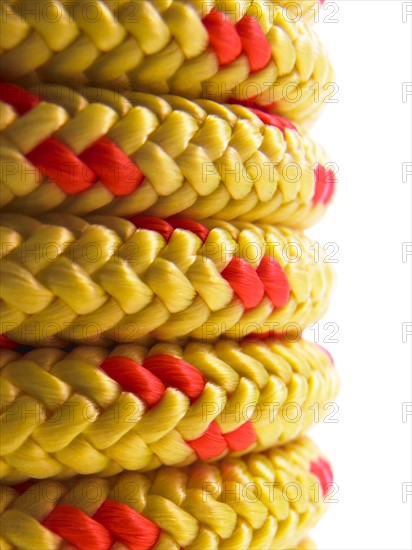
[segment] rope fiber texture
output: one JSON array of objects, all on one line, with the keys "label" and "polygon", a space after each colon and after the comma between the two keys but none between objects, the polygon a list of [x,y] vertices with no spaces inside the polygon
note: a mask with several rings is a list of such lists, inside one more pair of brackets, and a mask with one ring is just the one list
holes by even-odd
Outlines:
[{"label": "rope fiber texture", "polygon": [[151,470],[163,465],[176,466],[187,465],[198,459],[215,460],[229,453],[239,456],[253,450],[260,451],[291,440],[324,419],[337,394],[339,379],[330,357],[321,347],[303,340],[291,344],[259,340],[240,343],[221,341],[215,346],[193,342],[184,347],[160,342],[149,348],[130,344],[117,347],[111,352],[103,348],[79,347],[68,353],[54,348],[38,349],[22,355],[12,351],[2,351],[0,378],[2,386],[1,411],[0,475],[2,482],[17,483],[32,478],[66,478],[80,474],[114,475],[123,470]]},{"label": "rope fiber texture", "polygon": [[[289,13],[286,1],[281,5],[265,0],[195,0],[189,1],[167,0],[138,1],[114,0],[83,2],[48,0],[9,1],[1,2],[1,56],[0,76],[2,80],[28,85],[41,81],[80,87],[89,84],[120,90],[129,89],[157,94],[172,93],[187,98],[208,98],[217,102],[234,101],[251,102],[293,119],[308,122],[315,118],[330,93],[328,88],[334,79],[334,73],[322,44],[305,17]],[[304,11],[306,15],[313,5],[311,1]]]},{"label": "rope fiber texture", "polygon": [[109,478],[84,477],[62,482],[50,480],[19,485],[15,487],[1,486],[1,504],[2,548],[57,550],[61,548],[75,548],[79,550],[125,548],[132,550],[181,550],[218,549],[227,550],[236,548],[262,550],[293,548],[317,522],[326,509],[333,478],[330,466],[313,443],[306,436],[280,448],[257,454],[252,453],[243,459],[225,459],[212,466],[201,462],[185,468],[164,467],[148,474],[125,473]]},{"label": "rope fiber texture", "polygon": [[335,276],[321,247],[297,231],[319,221],[333,196],[337,179],[325,152],[295,125],[309,126],[332,95],[334,72],[310,21],[318,10],[315,0],[293,2],[260,0],[8,0],[1,2],[0,41],[1,196],[0,329],[1,436],[0,445],[0,550],[270,550],[314,548],[306,535],[325,511],[333,485],[332,468],[304,432],[325,417],[337,394],[339,379],[331,356],[320,346],[301,340],[302,331],[325,313]]},{"label": "rope fiber texture", "polygon": [[215,340],[221,335],[238,339],[252,333],[288,336],[291,330],[299,338],[302,330],[320,318],[326,310],[334,280],[334,273],[322,250],[305,236],[292,230],[241,223],[233,224],[210,219],[202,224],[184,219],[174,218],[167,220],[149,217],[135,217],[130,221],[118,218],[97,216],[85,219],[66,214],[45,215],[42,221],[16,214],[3,214],[1,234],[2,258],[0,268],[0,332],[16,342],[37,345],[61,345],[65,342],[104,344],[112,341],[133,342],[148,336],[164,341],[188,336],[202,340]]},{"label": "rope fiber texture", "polygon": [[79,215],[86,215],[93,212],[123,216],[144,212],[161,217],[168,217],[178,214],[197,219],[215,217],[229,221],[235,219],[252,222],[285,224],[289,226],[306,227],[320,220],[334,192],[335,182],[334,168],[329,167],[324,151],[284,118],[241,106],[225,106],[203,100],[195,102],[172,96],[162,98],[146,94],[130,93],[124,96],[102,89],[84,88],[81,95],[65,87],[36,86],[36,95],[11,84],[0,84],[1,116],[2,121],[0,149],[2,173],[1,194],[1,209],[33,215],[55,209]]}]

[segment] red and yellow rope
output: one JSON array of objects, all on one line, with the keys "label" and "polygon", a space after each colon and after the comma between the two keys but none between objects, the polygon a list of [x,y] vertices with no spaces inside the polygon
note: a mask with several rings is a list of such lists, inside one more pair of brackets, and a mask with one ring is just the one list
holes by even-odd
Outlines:
[{"label": "red and yellow rope", "polygon": [[[2,54],[0,76],[4,80],[28,84],[42,81],[81,86],[91,84],[119,90],[127,88],[157,94],[171,93],[190,98],[208,98],[218,102],[233,101],[250,101],[292,118],[307,121],[315,117],[328,93],[327,85],[333,81],[334,74],[324,49],[310,25],[299,15],[289,14],[287,1],[280,3],[261,0],[245,1],[161,0],[117,1],[67,2],[55,0],[38,0],[33,7],[31,0],[9,0],[2,2],[1,35]],[[305,15],[315,3],[302,2]]]},{"label": "red and yellow rope", "polygon": [[2,488],[1,502],[2,548],[37,549],[57,550],[63,545],[83,550],[121,548],[140,550],[168,549],[179,550],[250,548],[263,550],[293,548],[322,515],[327,506],[327,496],[332,487],[333,479],[331,468],[314,444],[307,438],[301,438],[281,448],[257,454],[251,454],[243,459],[225,459],[214,465],[200,463],[184,468],[165,467],[148,474],[125,473],[109,478],[84,477],[73,481],[60,482],[51,480]]},{"label": "red and yellow rope", "polygon": [[300,129],[314,121],[327,97],[335,74],[311,24],[317,9],[316,0],[115,0],[6,0],[1,3],[0,36],[0,208],[1,212],[0,313],[0,380],[1,385],[0,494],[1,550],[274,550],[314,548],[307,535],[326,509],[334,478],[329,463],[303,433],[324,417],[340,383],[330,355],[320,347],[301,339],[302,330],[320,318],[326,310],[334,279],[333,270],[316,244],[297,231],[319,221],[334,196],[335,169],[323,150]]},{"label": "red and yellow rope", "polygon": [[[122,96],[109,91],[84,88],[81,95],[65,87],[38,86],[36,95],[14,85],[0,84],[0,96],[2,116],[2,139],[0,151],[2,168],[1,209],[34,215],[53,209],[84,215],[95,211],[123,216],[144,212],[165,217],[179,214],[197,219],[211,217],[268,223],[281,223],[301,227],[314,223],[322,216],[334,192],[335,180],[333,168],[328,165],[324,152],[286,119],[257,110],[239,106],[220,106],[209,101],[193,102],[170,96],[163,98],[135,93]],[[46,100],[52,94],[58,97],[53,101]]]},{"label": "red and yellow rope", "polygon": [[3,303],[0,320],[1,333],[18,342],[33,344],[73,342],[83,343],[132,342],[149,336],[164,340],[188,337],[204,340],[216,340],[221,334],[234,339],[253,333],[286,335],[290,328],[299,336],[302,330],[320,318],[326,309],[333,284],[333,269],[309,239],[291,230],[243,223],[233,224],[211,220],[202,224],[179,218],[164,220],[148,217],[136,217],[129,221],[111,217],[95,217],[88,220],[69,215],[47,215],[42,221],[16,214],[3,214],[2,219],[1,240],[0,293]]},{"label": "red and yellow rope", "polygon": [[197,459],[214,460],[230,453],[238,456],[254,450],[264,450],[292,439],[323,419],[338,390],[339,380],[330,356],[317,346],[302,340],[290,344],[267,340],[250,340],[238,344],[228,341],[219,342],[214,346],[193,342],[184,347],[172,344],[156,344],[150,348],[134,345],[119,346],[110,352],[101,348],[79,347],[68,353],[53,348],[34,350],[23,355],[10,351],[2,353],[0,376],[2,386],[1,409],[0,477],[5,482],[20,482],[30,478],[65,478],[78,474],[113,474],[124,470],[151,470],[163,465],[188,465]]}]

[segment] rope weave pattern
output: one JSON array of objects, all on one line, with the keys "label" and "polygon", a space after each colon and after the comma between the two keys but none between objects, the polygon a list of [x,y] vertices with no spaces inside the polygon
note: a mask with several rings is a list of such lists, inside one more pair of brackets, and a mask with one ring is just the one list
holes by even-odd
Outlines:
[{"label": "rope weave pattern", "polygon": [[[176,345],[159,343],[149,349],[134,345],[119,346],[110,353],[106,349],[79,347],[67,354],[55,348],[35,350],[22,356],[12,351],[3,352],[0,375],[2,384],[1,415],[2,436],[0,445],[1,475],[3,482],[16,483],[29,478],[67,478],[76,474],[117,473],[123,470],[151,470],[163,464],[177,466],[190,464],[198,458],[208,460],[220,458],[229,452],[238,455],[254,450],[263,450],[292,439],[325,417],[328,408],[324,406],[336,397],[339,381],[329,355],[316,345],[302,340],[293,344],[265,341],[251,341],[238,344],[227,341],[214,346],[193,342],[183,348]],[[319,418],[314,417],[315,406],[319,412]]]},{"label": "rope weave pattern", "polygon": [[2,259],[0,268],[1,332],[16,342],[38,345],[43,343],[60,345],[65,341],[95,343],[136,341],[149,335],[160,340],[170,340],[187,336],[203,340],[216,340],[221,334],[238,339],[252,333],[267,333],[283,335],[290,329],[297,333],[320,318],[326,309],[333,281],[333,270],[309,239],[293,230],[247,224],[231,224],[210,219],[202,224],[179,218],[165,220],[148,217],[137,217],[129,221],[118,218],[96,216],[86,220],[71,215],[49,214],[40,221],[19,214],[4,214],[2,218]]},{"label": "rope weave pattern", "polygon": [[[220,106],[209,101],[193,102],[176,97],[163,98],[136,93],[123,96],[100,89],[83,89],[83,96],[65,87],[38,86],[39,96],[12,85],[0,84],[0,95],[3,125],[0,149],[3,175],[1,207],[11,211],[35,215],[53,209],[85,215],[95,211],[123,216],[145,211],[151,214],[166,217],[178,214],[199,219],[213,216],[225,220],[239,219],[264,223],[285,223],[289,226],[305,227],[314,223],[322,216],[334,192],[334,174],[332,168],[325,168],[326,157],[322,149],[300,133],[293,124],[280,117],[240,106]],[[58,95],[59,101],[48,102],[41,99],[53,93]]]},{"label": "rope weave pattern", "polygon": [[[306,536],[324,512],[333,482],[332,467],[303,432],[324,418],[340,384],[331,356],[323,348],[301,339],[301,331],[325,313],[333,284],[333,271],[318,246],[297,231],[320,220],[334,193],[336,178],[324,150],[304,135],[294,122],[309,126],[326,100],[335,74],[311,24],[316,1],[260,0],[6,0],[1,3],[0,81],[0,97],[1,211],[0,316],[1,439],[0,444],[0,550],[208,550],[314,548]],[[20,343],[34,345],[36,349],[19,348]]]},{"label": "rope weave pattern", "polygon": [[325,499],[333,479],[329,463],[319,455],[317,447],[307,438],[301,438],[281,448],[258,454],[250,454],[244,459],[225,459],[215,465],[200,463],[181,469],[166,467],[149,474],[125,473],[108,479],[89,477],[63,482],[45,481],[13,487],[2,486],[2,548],[58,550],[63,547],[77,548],[78,550],[122,548],[133,550],[167,549],[176,550],[252,548],[263,550],[293,548],[322,515],[326,507]]},{"label": "rope weave pattern", "polygon": [[[248,101],[270,108],[290,118],[308,121],[316,116],[328,92],[326,85],[334,80],[334,74],[323,46],[309,24],[304,19],[296,21],[286,13],[284,7],[264,0],[242,1],[215,1],[141,0],[134,2],[123,0],[94,0],[90,10],[82,3],[39,0],[34,9],[31,0],[2,1],[1,36],[2,55],[0,77],[6,81],[30,84],[41,81],[81,86],[91,84],[119,90],[130,89],[157,94],[171,93],[190,98],[208,98],[218,102],[231,100]],[[319,99],[314,92],[315,85],[320,93]]]}]

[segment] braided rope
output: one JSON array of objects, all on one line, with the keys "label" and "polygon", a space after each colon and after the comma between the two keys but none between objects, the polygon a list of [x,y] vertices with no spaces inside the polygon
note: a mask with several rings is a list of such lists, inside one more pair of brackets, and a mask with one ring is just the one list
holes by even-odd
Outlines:
[{"label": "braided rope", "polygon": [[165,220],[148,217],[137,217],[129,221],[118,218],[96,216],[86,220],[69,215],[57,214],[44,216],[43,222],[17,214],[3,214],[1,235],[2,257],[0,269],[1,332],[18,343],[60,345],[66,341],[97,343],[137,341],[147,336],[167,340],[188,336],[203,340],[213,340],[224,334],[230,338],[240,338],[252,333],[295,334],[320,318],[326,309],[333,281],[333,270],[309,239],[291,230],[241,223],[234,225],[209,219],[202,224],[179,218]]},{"label": "braided rope", "polygon": [[2,80],[30,84],[40,81],[76,85],[92,84],[119,90],[127,88],[157,94],[171,93],[190,98],[207,98],[219,102],[231,100],[252,101],[293,119],[307,122],[315,117],[328,93],[327,84],[333,81],[334,74],[323,46],[309,24],[304,19],[296,21],[285,12],[285,0],[279,5],[266,0],[236,1],[204,0],[142,0],[131,2],[124,0],[94,0],[90,2],[62,2],[57,0],[13,1],[2,1],[1,36],[2,53],[0,75]]},{"label": "braided rope", "polygon": [[1,206],[9,211],[35,215],[53,209],[85,215],[93,211],[124,216],[146,211],[151,214],[166,217],[178,214],[199,219],[213,216],[225,220],[238,219],[303,227],[315,223],[323,214],[334,192],[334,172],[325,167],[325,156],[323,150],[301,134],[291,123],[280,117],[239,106],[220,106],[208,101],[191,102],[177,97],[160,98],[143,94],[131,94],[127,97],[99,89],[85,89],[82,96],[67,88],[39,86],[40,96],[57,95],[58,101],[46,102],[39,97],[13,85],[0,84],[0,94],[3,124],[0,150],[3,176],[2,181]]},{"label": "braided rope", "polygon": [[[316,0],[293,3],[303,19],[293,22],[286,17],[287,0],[271,3],[266,0],[84,0],[9,0],[1,3],[0,78],[18,84],[0,84],[2,186],[0,208],[7,210],[1,226],[0,304],[1,390],[0,493],[0,549],[162,550],[314,548],[305,535],[322,514],[333,477],[329,464],[303,432],[325,413],[324,405],[335,398],[339,382],[330,355],[302,339],[292,344],[266,337],[301,329],[319,318],[325,310],[333,281],[332,271],[307,238],[293,231],[249,222],[308,227],[321,217],[334,192],[335,178],[323,152],[282,115],[308,124],[315,118],[327,94],[334,71],[309,21]],[[140,342],[110,349],[82,346],[66,351],[50,346],[21,354],[13,350],[17,342],[51,346],[92,341],[100,346],[114,342]],[[76,91],[57,85],[45,85],[47,81],[70,84]],[[55,211],[38,220],[25,216]],[[201,224],[186,218],[213,218]],[[99,20],[91,20],[89,8],[95,9]],[[84,87],[92,83],[114,91]],[[136,217],[124,221],[107,215]],[[249,334],[261,337],[232,340]],[[214,345],[195,340],[218,340]],[[101,216],[77,218],[94,212]]]},{"label": "braided rope", "polygon": [[[134,345],[123,345],[110,352],[102,348],[79,347],[68,354],[54,348],[35,350],[22,356],[12,351],[3,351],[0,375],[2,384],[1,415],[2,436],[0,445],[1,475],[3,482],[16,483],[29,478],[65,478],[78,474],[117,473],[123,470],[151,470],[163,465],[188,465],[198,458],[205,460],[220,458],[229,452],[238,455],[254,450],[263,450],[292,439],[325,417],[328,403],[335,399],[339,383],[338,376],[329,355],[316,345],[302,340],[293,344],[265,341],[251,341],[238,344],[223,340],[214,346],[192,342],[183,348],[172,344],[156,344],[150,349]],[[319,410],[319,419],[313,412]]]},{"label": "braided rope", "polygon": [[244,459],[226,459],[212,466],[202,463],[179,469],[164,467],[152,473],[144,474],[125,473],[111,478],[84,478],[66,482],[46,481],[12,487],[2,486],[2,548],[18,548],[22,550],[42,549],[53,550],[68,547],[80,550],[122,548],[133,550],[165,549],[180,550],[251,548],[264,550],[294,547],[316,523],[326,508],[325,498],[333,478],[330,466],[319,454],[317,447],[307,438],[301,438],[281,448],[258,454],[250,454]]}]

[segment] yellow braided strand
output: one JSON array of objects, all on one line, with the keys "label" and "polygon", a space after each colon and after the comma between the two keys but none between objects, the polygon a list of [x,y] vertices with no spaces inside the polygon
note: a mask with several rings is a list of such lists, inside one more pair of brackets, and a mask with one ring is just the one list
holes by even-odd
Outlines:
[{"label": "yellow braided strand", "polygon": [[[92,13],[81,3],[52,0],[40,0],[33,5],[32,0],[8,1],[2,2],[1,45],[2,54],[0,76],[6,81],[29,84],[41,81],[81,86],[89,83],[119,90],[130,89],[158,94],[172,93],[189,98],[202,97],[221,102],[233,97],[242,101],[256,96],[256,102],[261,105],[276,103],[276,111],[290,118],[307,122],[315,117],[330,91],[327,87],[335,78],[326,53],[317,36],[305,19],[310,19],[314,2],[292,3],[282,0],[282,5],[264,0],[240,1],[214,1],[142,0],[131,2],[124,0],[92,2]],[[201,20],[214,8],[226,14],[234,24],[247,15],[256,18],[272,49],[272,58],[264,69],[251,73],[248,57],[243,54],[228,65],[220,66],[218,56],[210,45],[208,34]]]},{"label": "yellow braided strand", "polygon": [[[161,528],[159,540],[152,548],[178,550],[183,547],[189,550],[208,549],[245,549],[277,550],[294,547],[317,522],[326,510],[326,498],[319,495],[319,479],[310,472],[311,462],[319,459],[319,450],[307,437],[296,440],[280,449],[273,449],[265,453],[248,455],[245,459],[226,459],[213,465],[199,464],[179,469],[164,467],[155,472],[142,475],[126,473],[110,478],[85,477],[74,482],[42,481],[34,484],[21,495],[11,487],[1,486],[3,511],[1,515],[2,535],[2,548],[58,550],[63,540],[41,523],[60,505],[69,505],[92,517],[106,500],[128,506]],[[308,548],[299,544],[298,548]]]},{"label": "yellow braided strand", "polygon": [[[17,483],[29,478],[65,478],[78,474],[105,474],[127,470],[151,470],[163,464],[176,465],[192,463],[198,456],[187,442],[202,437],[214,420],[225,435],[250,421],[257,436],[257,442],[237,454],[243,454],[252,450],[264,450],[292,439],[323,419],[328,409],[326,405],[336,398],[339,382],[338,375],[328,356],[315,344],[302,340],[294,343],[252,341],[239,344],[224,340],[214,345],[191,343],[184,347],[159,343],[149,348],[133,345],[119,346],[111,352],[100,348],[80,347],[68,353],[52,348],[34,350],[22,356],[12,351],[2,351],[0,376],[2,387],[1,412],[2,436],[0,452],[2,482]],[[189,363],[202,373],[206,384],[200,395],[192,405],[184,393],[170,387],[155,407],[149,409],[139,396],[129,393],[98,367],[108,357],[128,357],[138,362],[155,354],[172,355]]]},{"label": "yellow braided strand", "polygon": [[[52,209],[84,215],[94,212],[125,216],[145,211],[153,215],[166,217],[178,214],[198,219],[214,217],[229,221],[235,219],[264,223],[277,223],[303,228],[319,220],[326,208],[322,202],[312,203],[315,187],[314,169],[318,162],[323,165],[328,161],[323,149],[302,134],[287,127],[284,134],[277,127],[264,125],[249,109],[239,106],[221,106],[209,101],[193,102],[173,96],[162,98],[144,94],[133,93],[122,96],[106,90],[85,88],[82,95],[64,87],[37,86],[35,91],[47,99],[52,93],[59,98],[51,103],[42,102],[24,116],[18,116],[8,104],[1,104],[4,112],[0,151],[3,176],[1,184],[1,208],[34,216]],[[69,196],[54,182],[34,167],[24,155],[50,137],[56,138],[77,155],[103,137],[113,141],[143,172],[146,178],[132,194],[117,197],[99,181],[84,192]]]},{"label": "yellow braided strand", "polygon": [[[168,241],[157,231],[138,229],[130,221],[108,217],[95,217],[87,220],[68,215],[46,215],[43,222],[17,214],[4,214],[2,222],[1,301],[1,332],[18,342],[34,344],[61,345],[64,341],[103,343],[108,341],[133,342],[149,335],[164,341],[191,335],[196,339],[216,339],[223,334],[231,338],[240,338],[254,332],[284,334],[293,329],[295,335],[324,315],[333,283],[333,270],[313,243],[304,236],[291,230],[240,223],[235,225],[215,220],[204,222],[211,231],[204,242],[190,230],[176,229]],[[277,309],[267,295],[256,307],[246,311],[243,304],[221,273],[233,258],[238,257],[256,268],[264,256],[275,259],[283,269],[291,288],[287,304]]]}]

